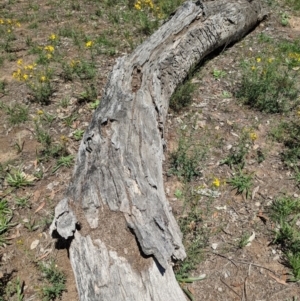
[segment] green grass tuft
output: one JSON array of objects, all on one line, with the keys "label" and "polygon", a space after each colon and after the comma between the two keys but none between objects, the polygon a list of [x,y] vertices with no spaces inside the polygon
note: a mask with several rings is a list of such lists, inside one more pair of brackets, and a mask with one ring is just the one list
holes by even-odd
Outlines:
[{"label": "green grass tuft", "polygon": [[192,99],[192,95],[195,89],[195,85],[190,82],[191,81],[186,81],[186,82],[179,86],[173,94],[170,100],[170,107],[173,111],[178,112],[184,108],[188,107],[192,102],[193,98]]}]

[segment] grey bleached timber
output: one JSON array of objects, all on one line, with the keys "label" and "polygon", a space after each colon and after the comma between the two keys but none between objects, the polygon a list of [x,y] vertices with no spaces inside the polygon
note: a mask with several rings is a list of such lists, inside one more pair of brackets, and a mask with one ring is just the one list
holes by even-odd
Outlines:
[{"label": "grey bleached timber", "polygon": [[67,239],[72,239],[69,250],[70,258],[76,281],[80,301],[107,300],[150,301],[180,301],[186,299],[175,278],[172,268],[172,260],[183,260],[186,256],[180,231],[167,200],[164,191],[162,163],[164,159],[164,130],[170,98],[175,89],[186,77],[191,69],[195,66],[209,53],[221,46],[229,44],[241,38],[266,16],[259,0],[230,0],[221,0],[209,2],[186,2],[147,40],[129,55],[118,59],[109,78],[101,103],[96,111],[80,145],[74,174],[64,199],[57,205],[51,231]]}]

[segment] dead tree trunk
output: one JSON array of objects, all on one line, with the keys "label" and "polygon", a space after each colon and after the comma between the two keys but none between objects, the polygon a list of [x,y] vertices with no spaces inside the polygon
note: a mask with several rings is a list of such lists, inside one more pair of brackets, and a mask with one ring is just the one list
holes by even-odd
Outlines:
[{"label": "dead tree trunk", "polygon": [[55,218],[51,226],[51,232],[71,241],[69,251],[71,263],[75,276],[80,300],[157,301],[186,300],[176,280],[172,268],[172,260],[182,260],[186,256],[178,226],[173,216],[164,191],[162,163],[164,159],[164,128],[170,98],[176,87],[186,78],[190,69],[211,52],[224,44],[228,44],[241,38],[263,18],[264,13],[258,0],[219,0],[210,2],[186,2],[146,41],[131,54],[117,60],[109,79],[100,106],[96,111],[81,143],[73,177],[65,198],[58,203],[55,212]]}]

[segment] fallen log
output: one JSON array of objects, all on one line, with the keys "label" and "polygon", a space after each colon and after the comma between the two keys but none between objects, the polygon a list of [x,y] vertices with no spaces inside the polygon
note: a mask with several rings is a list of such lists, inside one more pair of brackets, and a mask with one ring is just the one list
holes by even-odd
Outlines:
[{"label": "fallen log", "polygon": [[255,26],[265,15],[259,0],[218,0],[209,2],[186,2],[147,40],[131,54],[118,59],[111,73],[100,105],[96,111],[81,143],[73,176],[65,197],[56,207],[55,216],[50,230],[53,236],[57,236],[70,241],[69,254],[77,285],[80,300],[157,301],[186,300],[184,295],[174,276],[172,265],[173,260],[183,260],[186,256],[180,231],[165,195],[164,189],[162,163],[164,159],[164,129],[170,98],[175,89],[186,77],[191,69],[201,61],[205,56],[223,45],[227,45],[241,38]]}]

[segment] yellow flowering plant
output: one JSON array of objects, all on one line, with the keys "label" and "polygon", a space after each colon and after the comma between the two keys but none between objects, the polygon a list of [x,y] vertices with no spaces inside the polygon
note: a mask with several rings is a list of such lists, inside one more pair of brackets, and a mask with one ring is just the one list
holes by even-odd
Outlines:
[{"label": "yellow flowering plant", "polygon": [[287,63],[289,68],[295,68],[295,70],[299,70],[297,69],[296,68],[300,66],[300,52],[291,52],[289,53],[288,54],[286,58],[286,63]]},{"label": "yellow flowering plant", "polygon": [[5,30],[5,31],[9,33],[13,32],[14,29],[17,28],[21,27],[21,25],[19,21],[15,19],[5,18],[0,18],[0,26],[2,26]]},{"label": "yellow flowering plant", "polygon": [[212,183],[215,188],[219,188],[220,186],[220,180],[219,179],[215,177]]},{"label": "yellow flowering plant", "polygon": [[29,64],[24,64],[22,59],[17,60],[18,69],[13,72],[12,76],[14,79],[25,83],[30,90],[35,102],[36,101],[42,103],[48,103],[49,99],[53,92],[53,88],[51,84],[50,80],[52,76],[52,71],[48,68],[42,68],[35,63]]},{"label": "yellow flowering plant", "polygon": [[70,62],[64,62],[62,66],[63,68],[63,76],[65,80],[72,80],[76,76],[83,80],[92,79],[94,78],[96,74],[96,70],[94,64],[91,62],[83,60],[72,59]]},{"label": "yellow flowering plant", "polygon": [[249,135],[251,140],[254,141],[258,138],[257,134],[254,132],[250,132]]},{"label": "yellow flowering plant", "polygon": [[[293,52],[285,54],[281,53],[278,56],[273,53],[269,56],[258,56],[243,63],[243,75],[241,83],[236,93],[237,98],[240,98],[246,104],[261,111],[268,113],[282,113],[287,111],[299,102],[297,99],[298,92],[295,85],[295,81],[286,73],[291,69],[298,70],[296,66],[300,66],[300,53]],[[251,138],[254,142],[254,133]]]},{"label": "yellow flowering plant", "polygon": [[93,41],[90,40],[86,42],[85,45],[86,48],[91,48],[93,45]]},{"label": "yellow flowering plant", "polygon": [[52,45],[56,46],[59,42],[59,36],[54,33],[51,33],[49,37],[48,38],[49,43]]},{"label": "yellow flowering plant", "polygon": [[49,36],[49,40],[52,41],[54,41],[58,39],[58,36],[53,33]]},{"label": "yellow flowering plant", "polygon": [[165,18],[164,17],[164,15],[160,7],[157,5],[151,0],[137,0],[134,5],[134,8],[138,11],[146,11],[150,12],[156,17],[159,19]]},{"label": "yellow flowering plant", "polygon": [[76,70],[81,61],[73,59],[71,61],[67,62],[63,62],[62,65],[63,71],[62,75],[64,80],[67,81],[72,81],[76,73]]}]

